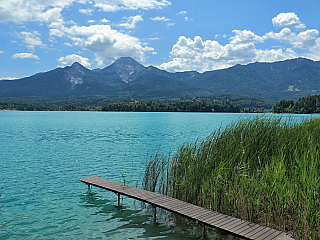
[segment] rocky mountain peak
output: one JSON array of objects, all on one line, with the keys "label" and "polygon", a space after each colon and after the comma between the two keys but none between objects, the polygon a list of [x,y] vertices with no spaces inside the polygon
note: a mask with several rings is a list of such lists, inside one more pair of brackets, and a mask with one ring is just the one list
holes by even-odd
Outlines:
[{"label": "rocky mountain peak", "polygon": [[71,90],[73,90],[76,85],[83,84],[84,81],[83,80],[85,76],[85,72],[86,68],[81,65],[80,63],[76,62],[74,63],[73,63],[71,67],[66,67],[65,70],[64,76],[63,76],[65,80],[71,83]]},{"label": "rocky mountain peak", "polygon": [[81,69],[87,69],[85,67],[78,62],[74,62],[71,66],[71,68],[80,70]]},{"label": "rocky mountain peak", "polygon": [[117,75],[125,82],[127,83],[133,80],[138,74],[146,69],[144,66],[130,57],[121,57],[112,64],[109,66],[101,70],[101,73],[105,73]]}]

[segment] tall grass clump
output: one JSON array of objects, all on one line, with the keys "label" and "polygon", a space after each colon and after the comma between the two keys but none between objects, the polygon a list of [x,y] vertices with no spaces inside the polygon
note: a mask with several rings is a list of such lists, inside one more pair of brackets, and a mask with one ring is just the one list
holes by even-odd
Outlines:
[{"label": "tall grass clump", "polygon": [[252,222],[290,233],[297,239],[320,239],[320,200],[319,196],[320,184],[320,161],[319,157],[320,135],[320,118],[314,118],[297,123],[277,117],[260,116],[247,120],[242,119],[222,129],[217,130],[204,140],[192,143],[186,143],[178,149],[176,154],[165,156],[157,153],[150,157],[147,165],[143,183],[143,187],[148,190],[157,192],[216,211]]}]

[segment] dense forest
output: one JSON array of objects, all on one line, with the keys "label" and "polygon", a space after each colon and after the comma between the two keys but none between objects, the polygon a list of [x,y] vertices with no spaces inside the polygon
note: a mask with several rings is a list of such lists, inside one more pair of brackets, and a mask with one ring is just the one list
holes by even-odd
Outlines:
[{"label": "dense forest", "polygon": [[52,105],[37,105],[18,103],[1,103],[0,101],[0,110],[10,110],[29,111],[86,111],[90,110],[89,108],[81,106],[76,106],[71,104],[67,105],[60,106]]},{"label": "dense forest", "polygon": [[38,105],[34,104],[14,103],[0,103],[0,110],[9,110],[32,111],[87,111],[91,110],[112,111],[122,111],[145,112],[241,112],[242,109],[240,105],[229,102],[228,101],[220,103],[210,103],[197,101],[195,102],[185,101],[169,103],[161,103],[149,101],[145,101],[141,102],[135,101],[137,102],[124,102],[108,103],[97,109],[93,109],[89,106],[81,106],[72,104],[58,105]]},{"label": "dense forest", "polygon": [[295,104],[293,101],[289,101],[283,100],[279,102],[278,101],[274,107],[273,105],[273,112],[276,113],[292,113],[303,114],[320,113],[320,95],[309,95],[309,96],[299,99]]},{"label": "dense forest", "polygon": [[101,110],[104,111],[122,111],[145,112],[228,112],[239,113],[242,109],[240,105],[232,103],[228,101],[221,103],[215,103],[217,102],[212,103],[196,101],[197,102],[184,101],[169,103],[160,103],[148,101],[142,102],[124,102],[104,104]]},{"label": "dense forest", "polygon": [[189,102],[187,101],[193,102],[197,101],[204,102],[224,102],[228,101],[239,105],[243,108],[268,109],[272,109],[273,104],[267,100],[259,98],[248,97],[244,96],[226,94],[224,95],[192,96],[188,96],[176,98],[159,97],[145,98],[131,98],[127,97],[115,98],[110,98],[103,95],[81,96],[77,96],[61,97],[57,98],[37,96],[27,97],[0,97],[0,103],[14,103],[18,104],[39,105],[61,106],[70,105],[82,107],[93,110],[99,110],[102,105],[110,103],[119,102],[133,102],[138,101],[140,102],[149,101],[161,103],[169,103],[183,101]]}]

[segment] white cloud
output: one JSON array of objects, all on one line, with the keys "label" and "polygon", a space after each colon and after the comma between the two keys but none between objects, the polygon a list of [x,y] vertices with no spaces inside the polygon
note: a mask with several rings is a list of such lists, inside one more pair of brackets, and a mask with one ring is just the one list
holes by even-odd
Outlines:
[{"label": "white cloud", "polygon": [[4,51],[0,51],[0,54],[4,53]]},{"label": "white cloud", "polygon": [[184,17],[184,20],[187,21],[193,21],[193,19],[188,17]]},{"label": "white cloud", "polygon": [[161,9],[161,8],[166,6],[171,5],[171,2],[166,0],[112,0],[114,1],[106,0],[96,0],[93,2],[95,2],[94,6],[101,9],[103,11],[110,12],[114,12],[122,10],[136,10],[140,9],[144,10],[157,9]]},{"label": "white cloud", "polygon": [[58,30],[63,33],[63,35],[69,38],[73,41],[73,45],[77,46],[83,49],[94,53],[98,66],[102,66],[107,65],[111,63],[116,59],[123,56],[130,56],[140,61],[145,61],[145,53],[154,51],[154,49],[147,46],[143,46],[139,39],[123,33],[113,29],[108,25],[101,25],[79,26],[75,25],[68,28],[68,27],[61,25],[54,25],[52,26],[58,27]]},{"label": "white cloud", "polygon": [[149,18],[153,21],[158,22],[158,21],[165,22],[168,27],[176,25],[174,24],[176,23],[167,22],[172,20],[165,17],[161,17],[157,16],[153,18]]},{"label": "white cloud", "polygon": [[137,16],[123,17],[124,21],[127,21],[124,23],[119,24],[119,26],[125,27],[129,29],[132,29],[136,28],[136,24],[140,21],[143,21],[143,19],[141,15],[135,15]]},{"label": "white cloud", "polygon": [[298,34],[297,34],[293,32],[288,28],[284,28],[278,33],[271,32],[267,33],[266,34],[267,37],[275,40],[293,45],[293,47],[301,49],[309,49],[315,46],[317,38],[315,38],[319,35],[319,31],[315,29],[309,29]]},{"label": "white cloud", "polygon": [[43,12],[39,13],[36,19],[37,21],[44,22],[52,22],[57,21],[62,18],[61,14],[62,8],[53,8]]},{"label": "white cloud", "polygon": [[102,23],[109,23],[110,21],[104,18],[104,19],[101,20]]},{"label": "white cloud", "polygon": [[122,10],[125,10],[125,7],[121,7],[116,5],[112,5],[100,3],[96,3],[94,6],[105,12],[114,12]]},{"label": "white cloud", "polygon": [[260,43],[264,42],[266,39],[266,37],[262,37],[258,36],[251,31],[249,30],[233,30],[232,32],[236,35],[230,38],[231,42],[230,43],[234,45],[243,44]]},{"label": "white cloud", "polygon": [[80,9],[79,12],[86,15],[92,15],[92,12],[95,10],[91,9]]},{"label": "white cloud", "polygon": [[[167,0],[101,0],[94,0],[90,1],[86,0],[45,0],[41,1],[37,0],[1,0],[0,15],[0,22],[9,22],[22,23],[27,21],[48,22],[53,22],[58,21],[62,19],[61,11],[65,8],[72,5],[74,3],[89,3],[93,7],[98,8],[103,11],[112,12],[123,10],[143,10],[160,9],[167,6],[171,5],[171,2]],[[80,9],[79,12],[83,14],[91,15],[94,10],[89,8],[85,9]]]},{"label": "white cloud", "polygon": [[31,32],[23,31],[15,34],[20,38],[23,39],[24,43],[25,41],[26,46],[30,52],[34,52],[34,48],[37,47],[41,47],[45,46],[42,42],[40,38],[40,33],[36,31]]},{"label": "white cloud", "polygon": [[197,36],[193,39],[187,38],[184,36],[180,36],[177,42],[173,47],[170,53],[172,60],[168,62],[161,64],[159,68],[174,72],[179,71],[196,70],[200,72],[225,68],[238,64],[245,64],[258,61],[265,62],[288,59],[296,57],[298,55],[290,48],[285,50],[279,49],[264,50],[256,48],[256,44],[264,42],[267,38],[266,36],[261,37],[248,30],[233,30],[234,36],[231,37],[229,43],[225,45],[221,45],[217,40],[209,40],[203,41],[201,37]]},{"label": "white cloud", "polygon": [[178,15],[183,15],[187,14],[187,11],[180,11],[180,12],[176,14]]},{"label": "white cloud", "polygon": [[308,53],[304,56],[310,58],[311,58],[311,59],[319,61],[320,59],[320,38],[317,38],[315,42],[315,45],[310,49],[310,53]]},{"label": "white cloud", "polygon": [[69,47],[73,47],[71,43],[66,42],[66,43],[63,44],[67,46]]},{"label": "white cloud", "polygon": [[58,60],[60,63],[59,67],[63,67],[71,65],[75,62],[77,62],[81,64],[83,66],[89,69],[90,69],[91,65],[88,58],[85,58],[75,54],[71,54],[73,55],[68,55],[64,57],[60,57]]},{"label": "white cloud", "polygon": [[97,21],[93,20],[88,20],[88,23],[95,23]]},{"label": "white cloud", "polygon": [[35,55],[32,53],[17,53],[13,55],[12,58],[15,59],[25,59],[29,58],[31,59],[35,59],[39,60],[40,58],[36,55]]},{"label": "white cloud", "polygon": [[272,20],[274,26],[277,27],[284,28],[282,27],[291,28],[295,28],[299,29],[302,28],[306,28],[305,24],[302,23],[298,17],[294,12],[290,12],[286,13],[281,13],[279,14],[275,17]]},{"label": "white cloud", "polygon": [[160,21],[165,22],[172,20],[165,17],[161,17],[157,16],[158,17],[150,18],[150,19],[156,22],[156,21]]},{"label": "white cloud", "polygon": [[293,49],[289,48],[288,48],[284,50],[282,49],[273,49],[267,50],[269,49],[263,50],[256,50],[256,61],[263,62],[268,62],[281,61],[281,60],[297,58],[298,56],[294,51]]},{"label": "white cloud", "polygon": [[49,32],[50,37],[51,36],[61,37],[65,34],[63,32],[58,29],[50,29]]},{"label": "white cloud", "polygon": [[56,21],[61,18],[61,10],[76,0],[53,0],[49,1],[29,0],[7,0],[5,1],[1,1],[0,16],[0,22],[10,22],[21,23],[27,21],[49,22]]},{"label": "white cloud", "polygon": [[10,77],[5,77],[0,80],[16,80],[20,78]]}]

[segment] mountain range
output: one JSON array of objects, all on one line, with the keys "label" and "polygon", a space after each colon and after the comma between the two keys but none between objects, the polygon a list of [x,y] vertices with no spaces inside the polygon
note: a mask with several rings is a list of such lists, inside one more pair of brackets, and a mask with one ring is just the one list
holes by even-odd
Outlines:
[{"label": "mountain range", "polygon": [[11,97],[42,96],[51,97],[86,96],[101,95],[110,98],[128,97],[133,98],[157,98],[161,97],[170,98],[192,97],[216,95],[236,95],[266,99],[272,103],[283,99],[296,101],[303,96],[320,94],[320,62],[302,58],[269,63],[253,63],[245,65],[236,65],[229,68],[201,73],[194,71],[171,73],[152,66],[146,67],[129,57],[122,57],[109,66],[102,69],[88,69],[78,63],[74,63],[70,66],[56,69],[16,80],[0,80],[0,97]]}]

